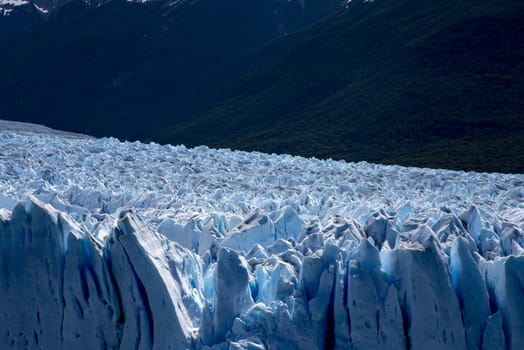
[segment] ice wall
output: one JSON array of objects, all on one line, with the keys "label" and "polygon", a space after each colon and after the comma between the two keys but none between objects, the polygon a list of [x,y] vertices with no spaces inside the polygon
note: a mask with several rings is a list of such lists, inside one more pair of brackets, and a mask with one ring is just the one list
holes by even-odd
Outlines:
[{"label": "ice wall", "polygon": [[[66,215],[33,197],[24,205],[19,203],[10,215],[4,213],[0,225],[0,284],[2,348],[147,349],[225,348],[366,349],[521,349],[524,343],[521,332],[524,322],[524,257],[511,255],[487,260],[461,236],[453,241],[449,256],[436,235],[427,225],[416,223],[400,229],[393,247],[385,246],[379,251],[373,239],[362,227],[356,226],[363,238],[357,238],[354,234],[328,233],[322,236],[323,243],[314,246],[307,241],[316,234],[306,235],[302,241],[274,240],[267,246],[253,245],[247,253],[218,244],[212,257],[207,249],[204,258],[155,232],[133,212],[123,210],[103,246]],[[268,234],[262,230],[252,234]]]},{"label": "ice wall", "polygon": [[0,223],[0,298],[2,305],[0,320],[2,332],[0,343],[2,349],[182,349],[190,346],[199,322],[202,309],[202,294],[201,263],[198,256],[156,234],[131,213],[123,213],[103,248],[98,244],[89,233],[72,224],[70,219],[34,197],[25,206],[19,203],[10,217],[4,214]]}]

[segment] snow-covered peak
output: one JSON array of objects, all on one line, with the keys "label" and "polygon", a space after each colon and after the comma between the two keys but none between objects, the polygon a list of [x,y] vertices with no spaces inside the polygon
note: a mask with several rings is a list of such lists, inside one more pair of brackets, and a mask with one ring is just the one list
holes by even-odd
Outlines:
[{"label": "snow-covered peak", "polygon": [[[30,6],[36,10],[40,15],[45,16],[49,15],[52,12],[70,2],[72,0],[0,0],[0,15],[7,16],[13,14],[15,9],[25,6]],[[173,7],[186,0],[127,0],[128,2],[139,3],[162,2],[171,7]],[[96,7],[96,6],[106,3],[112,0],[84,0],[86,4]]]},{"label": "snow-covered peak", "polygon": [[0,0],[0,5],[2,5],[7,6],[7,5],[15,7],[24,5],[28,3],[28,1],[24,0]]},{"label": "snow-covered peak", "polygon": [[[14,14],[17,9],[25,10],[26,12],[30,12],[31,10],[37,14],[45,17],[46,16],[70,2],[72,0],[0,0],[0,15],[8,16]],[[85,0],[85,3],[93,5],[102,2],[106,0]]]},{"label": "snow-covered peak", "polygon": [[0,132],[0,300],[4,303],[0,314],[1,348],[116,348],[265,349],[382,348],[477,349],[524,348],[524,289],[524,175],[474,173],[343,162],[211,149],[204,146],[190,149],[180,146],[120,142],[115,139],[64,138],[55,135]]},{"label": "snow-covered peak", "polygon": [[71,0],[68,0],[9,0],[0,0],[0,15],[7,16],[13,14],[16,9],[21,8],[27,8],[36,10],[39,14],[45,16],[49,14],[54,9],[62,6]]},{"label": "snow-covered peak", "polygon": [[6,16],[8,15],[17,7],[23,6],[28,4],[29,2],[30,1],[22,0],[0,0],[0,15]]}]

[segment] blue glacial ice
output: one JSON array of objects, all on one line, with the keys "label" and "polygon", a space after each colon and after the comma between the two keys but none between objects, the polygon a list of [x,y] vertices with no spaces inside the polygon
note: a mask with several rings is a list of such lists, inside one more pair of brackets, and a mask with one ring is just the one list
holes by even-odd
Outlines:
[{"label": "blue glacial ice", "polygon": [[473,173],[311,159],[253,153],[123,142],[116,140],[0,132],[0,349],[425,349],[524,349],[524,175]]}]

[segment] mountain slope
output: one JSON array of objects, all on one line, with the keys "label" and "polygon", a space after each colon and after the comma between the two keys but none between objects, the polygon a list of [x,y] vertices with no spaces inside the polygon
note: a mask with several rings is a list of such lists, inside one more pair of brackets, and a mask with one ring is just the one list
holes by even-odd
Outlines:
[{"label": "mountain slope", "polygon": [[[360,160],[451,168],[524,172],[524,38],[520,35],[524,30],[524,6],[522,2],[506,1],[393,1],[383,0],[365,4],[352,2],[346,11],[308,31],[283,39],[278,43],[263,50],[257,55],[273,58],[273,63],[246,75],[221,96],[222,101],[191,125],[177,125],[166,138],[194,144],[199,142],[212,145]],[[281,56],[278,45],[294,47]]]},{"label": "mountain slope", "polygon": [[171,7],[169,2],[138,4],[118,0],[93,9],[78,3],[70,3],[51,19],[15,42],[4,42],[7,54],[0,57],[0,116],[9,119],[43,123],[52,127],[97,135],[191,145],[205,145],[387,163],[486,171],[524,172],[524,38],[524,4],[520,1],[383,0],[370,2],[351,1],[344,11],[335,12],[311,27],[297,31],[337,8],[337,2],[307,1],[303,10],[299,2],[198,0]]},{"label": "mountain slope", "polygon": [[[306,25],[339,5],[336,1],[312,0],[302,9],[298,1],[255,0],[251,1],[237,0],[218,1],[208,0],[174,2],[156,1],[145,4],[116,0],[94,8],[81,1],[74,1],[63,7],[45,23],[25,32],[23,37],[0,45],[5,48],[6,55],[0,56],[0,113],[4,118],[42,123],[58,128],[89,133],[98,136],[115,136],[130,139],[155,138],[154,130],[187,118],[199,104],[200,97],[207,99],[214,94],[209,88],[225,79],[220,73],[231,61],[288,30]],[[226,77],[236,74],[234,69],[227,72]]]},{"label": "mountain slope", "polygon": [[10,38],[17,37],[22,32],[35,25],[43,20],[42,14],[29,2],[24,0],[0,0],[0,41]]}]

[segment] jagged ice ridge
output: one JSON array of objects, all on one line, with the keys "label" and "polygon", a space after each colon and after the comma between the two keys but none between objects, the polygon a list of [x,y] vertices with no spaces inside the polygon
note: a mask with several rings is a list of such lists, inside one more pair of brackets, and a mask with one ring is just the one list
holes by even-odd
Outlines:
[{"label": "jagged ice ridge", "polygon": [[208,149],[121,142],[114,139],[85,139],[0,132],[0,349],[486,349],[524,349],[524,175],[485,174],[411,168]]}]

